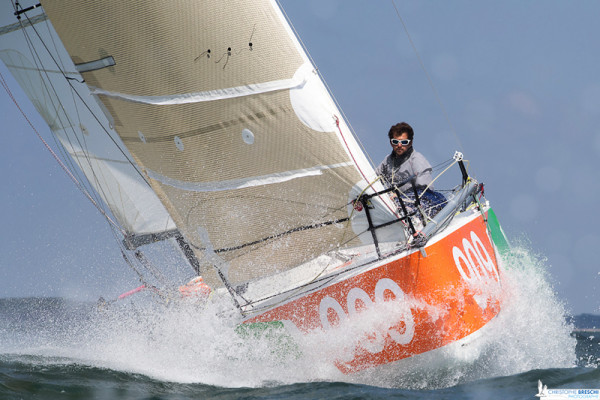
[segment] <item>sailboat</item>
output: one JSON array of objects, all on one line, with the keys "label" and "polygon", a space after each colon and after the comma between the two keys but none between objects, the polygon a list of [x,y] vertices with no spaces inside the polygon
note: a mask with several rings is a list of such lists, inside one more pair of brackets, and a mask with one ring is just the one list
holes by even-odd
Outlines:
[{"label": "sailboat", "polygon": [[[502,301],[500,254],[508,245],[494,212],[483,195],[482,185],[468,175],[462,154],[456,152],[450,162],[461,171],[461,181],[446,193],[446,205],[434,215],[421,204],[414,183],[412,200],[396,187],[386,187],[381,181],[278,4],[273,0],[188,1],[100,1],[48,0],[41,3],[23,1],[3,4],[0,32],[0,57],[94,190],[106,218],[120,236],[119,244],[128,263],[149,267],[143,248],[166,240],[179,248],[193,275],[212,289],[211,302],[226,299],[244,327],[280,326],[293,335],[320,332],[333,335],[374,310],[392,310],[385,323],[372,326],[347,344],[347,354],[332,360],[340,371],[349,374],[385,367],[456,344],[463,344],[475,337],[500,313]],[[151,285],[140,275],[144,288]]]}]

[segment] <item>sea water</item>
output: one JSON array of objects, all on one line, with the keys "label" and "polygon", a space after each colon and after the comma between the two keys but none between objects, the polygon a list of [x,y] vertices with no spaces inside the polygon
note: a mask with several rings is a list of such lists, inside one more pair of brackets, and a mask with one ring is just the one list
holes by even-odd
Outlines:
[{"label": "sea water", "polygon": [[[360,327],[294,337],[292,349],[265,337],[241,335],[236,330],[236,323],[219,306],[199,312],[198,305],[167,304],[151,305],[129,302],[99,310],[96,304],[82,303],[61,299],[0,299],[0,399],[177,399],[198,398],[233,399],[248,398],[335,399],[422,398],[445,399],[512,399],[535,398],[539,379],[550,388],[599,388],[600,332],[577,331],[565,314],[565,306],[555,297],[542,260],[524,248],[516,248],[503,265],[502,283],[506,294],[501,311],[475,342],[461,349],[448,348],[400,370],[344,375],[331,362],[343,356],[344,345],[359,336]],[[380,311],[368,317],[368,324],[383,323],[389,316]]]}]

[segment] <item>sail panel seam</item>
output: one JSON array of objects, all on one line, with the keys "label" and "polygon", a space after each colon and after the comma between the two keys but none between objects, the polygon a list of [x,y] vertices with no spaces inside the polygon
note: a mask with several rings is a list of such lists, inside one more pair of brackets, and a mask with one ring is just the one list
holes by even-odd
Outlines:
[{"label": "sail panel seam", "polygon": [[122,160],[114,159],[87,154],[82,151],[73,151],[73,152],[69,154],[73,157],[81,158],[109,163],[121,164],[126,165],[131,165],[128,161]]}]

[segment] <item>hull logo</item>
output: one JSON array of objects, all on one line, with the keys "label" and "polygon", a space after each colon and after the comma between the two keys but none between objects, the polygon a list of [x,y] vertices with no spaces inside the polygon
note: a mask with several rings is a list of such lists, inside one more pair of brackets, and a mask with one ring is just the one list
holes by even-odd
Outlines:
[{"label": "hull logo", "polygon": [[474,283],[477,281],[486,281],[491,277],[498,281],[500,280],[493,260],[482,242],[475,232],[471,231],[470,236],[470,240],[463,238],[462,243],[462,249],[457,246],[453,247],[452,251],[455,264],[462,278],[469,283]]},{"label": "hull logo", "polygon": [[341,324],[358,313],[357,302],[362,302],[366,308],[372,307],[376,303],[382,304],[385,300],[385,295],[388,291],[392,293],[401,308],[398,314],[400,317],[398,322],[388,328],[383,332],[374,332],[368,335],[371,339],[361,342],[361,346],[371,353],[378,353],[382,351],[384,347],[385,336],[389,336],[395,342],[400,345],[405,345],[411,342],[415,333],[415,323],[412,311],[405,301],[405,294],[395,281],[388,278],[382,278],[377,283],[375,287],[375,303],[371,298],[363,289],[354,287],[348,292],[346,302],[348,313],[346,313],[340,303],[331,297],[327,296],[322,299],[319,306],[319,313],[322,326],[327,330],[333,328],[329,319],[329,313],[331,309]]}]

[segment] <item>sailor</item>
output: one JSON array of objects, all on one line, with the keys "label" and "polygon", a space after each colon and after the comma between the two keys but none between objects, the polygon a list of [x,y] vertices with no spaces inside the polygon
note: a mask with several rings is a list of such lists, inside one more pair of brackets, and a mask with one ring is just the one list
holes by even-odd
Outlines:
[{"label": "sailor", "polygon": [[[414,150],[413,145],[414,132],[412,127],[406,122],[402,122],[394,125],[389,130],[388,135],[392,149],[391,153],[387,155],[377,168],[376,172],[382,179],[385,185],[389,187],[394,186],[409,197],[414,197],[411,187],[411,178],[415,177],[415,184],[422,203],[428,211],[429,217],[433,216],[442,208],[442,204],[445,200],[444,196],[440,193],[433,191],[432,167],[425,157],[420,153]],[[423,193],[426,189],[427,193]]]}]

